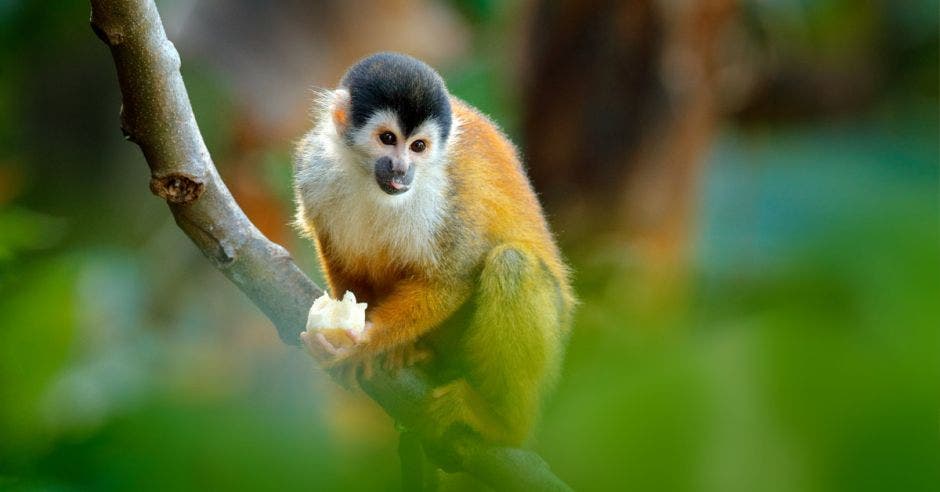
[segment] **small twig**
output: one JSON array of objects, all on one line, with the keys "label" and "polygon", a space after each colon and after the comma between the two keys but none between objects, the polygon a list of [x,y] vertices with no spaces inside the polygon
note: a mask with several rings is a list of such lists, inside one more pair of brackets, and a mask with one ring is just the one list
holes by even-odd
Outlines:
[{"label": "small twig", "polygon": [[[264,237],[243,213],[220,178],[198,129],[179,70],[180,57],[167,37],[153,0],[92,0],[91,24],[94,31],[109,47],[115,63],[122,96],[121,128],[127,138],[139,145],[152,172],[151,191],[167,201],[178,225],[210,260],[258,306],[275,325],[282,341],[297,346],[311,304],[322,292],[295,264],[285,249]],[[480,442],[458,445],[439,445],[458,467],[497,489],[518,490],[568,490],[537,454],[525,450],[493,447]],[[361,382],[364,389],[387,413],[407,427],[417,428],[420,408],[430,389],[428,377],[416,369],[404,369],[395,375],[379,372],[370,380]]]}]

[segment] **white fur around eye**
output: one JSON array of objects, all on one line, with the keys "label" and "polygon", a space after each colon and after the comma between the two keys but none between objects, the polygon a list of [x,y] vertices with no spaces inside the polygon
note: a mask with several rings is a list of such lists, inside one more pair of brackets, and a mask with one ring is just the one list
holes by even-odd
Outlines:
[{"label": "white fur around eye", "polygon": [[[407,143],[407,147],[414,157],[418,159],[435,159],[439,157],[445,149],[439,144],[441,132],[438,124],[434,119],[423,123],[414,130]],[[424,140],[427,146],[425,150],[421,153],[410,151],[411,145],[415,140]]]},{"label": "white fur around eye", "polygon": [[383,145],[377,138],[380,129],[391,131],[395,134],[397,141],[401,141],[404,137],[399,129],[397,119],[394,113],[389,110],[380,110],[372,114],[366,122],[353,136],[353,142],[355,146],[364,150],[373,149],[380,151]]}]

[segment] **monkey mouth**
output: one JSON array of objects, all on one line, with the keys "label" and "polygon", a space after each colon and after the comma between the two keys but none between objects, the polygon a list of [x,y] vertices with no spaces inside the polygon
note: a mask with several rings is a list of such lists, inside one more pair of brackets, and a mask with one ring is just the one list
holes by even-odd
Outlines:
[{"label": "monkey mouth", "polygon": [[410,188],[410,183],[406,183],[406,176],[395,176],[395,177],[383,179],[377,176],[377,182],[382,191],[390,195],[398,195],[407,192]]}]

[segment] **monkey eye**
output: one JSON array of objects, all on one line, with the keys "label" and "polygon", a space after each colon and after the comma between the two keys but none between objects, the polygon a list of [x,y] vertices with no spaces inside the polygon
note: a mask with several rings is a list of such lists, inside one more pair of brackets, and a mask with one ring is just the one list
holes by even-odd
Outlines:
[{"label": "monkey eye", "polygon": [[415,152],[419,153],[423,152],[426,148],[426,142],[423,140],[416,140],[410,145],[410,149]]},{"label": "monkey eye", "polygon": [[383,144],[388,145],[395,145],[396,141],[395,135],[391,132],[386,131],[379,135],[379,139]]}]

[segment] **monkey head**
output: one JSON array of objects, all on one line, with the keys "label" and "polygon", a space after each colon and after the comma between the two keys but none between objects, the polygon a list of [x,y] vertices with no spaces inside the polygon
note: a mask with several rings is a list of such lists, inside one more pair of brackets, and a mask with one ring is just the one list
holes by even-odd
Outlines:
[{"label": "monkey head", "polygon": [[363,59],[349,69],[332,95],[330,111],[337,134],[355,157],[353,165],[360,167],[360,172],[371,173],[381,191],[389,195],[404,194],[433,167],[442,165],[448,139],[451,135],[452,113],[448,92],[442,79],[434,69],[422,62],[409,56],[392,53],[379,53]]}]

